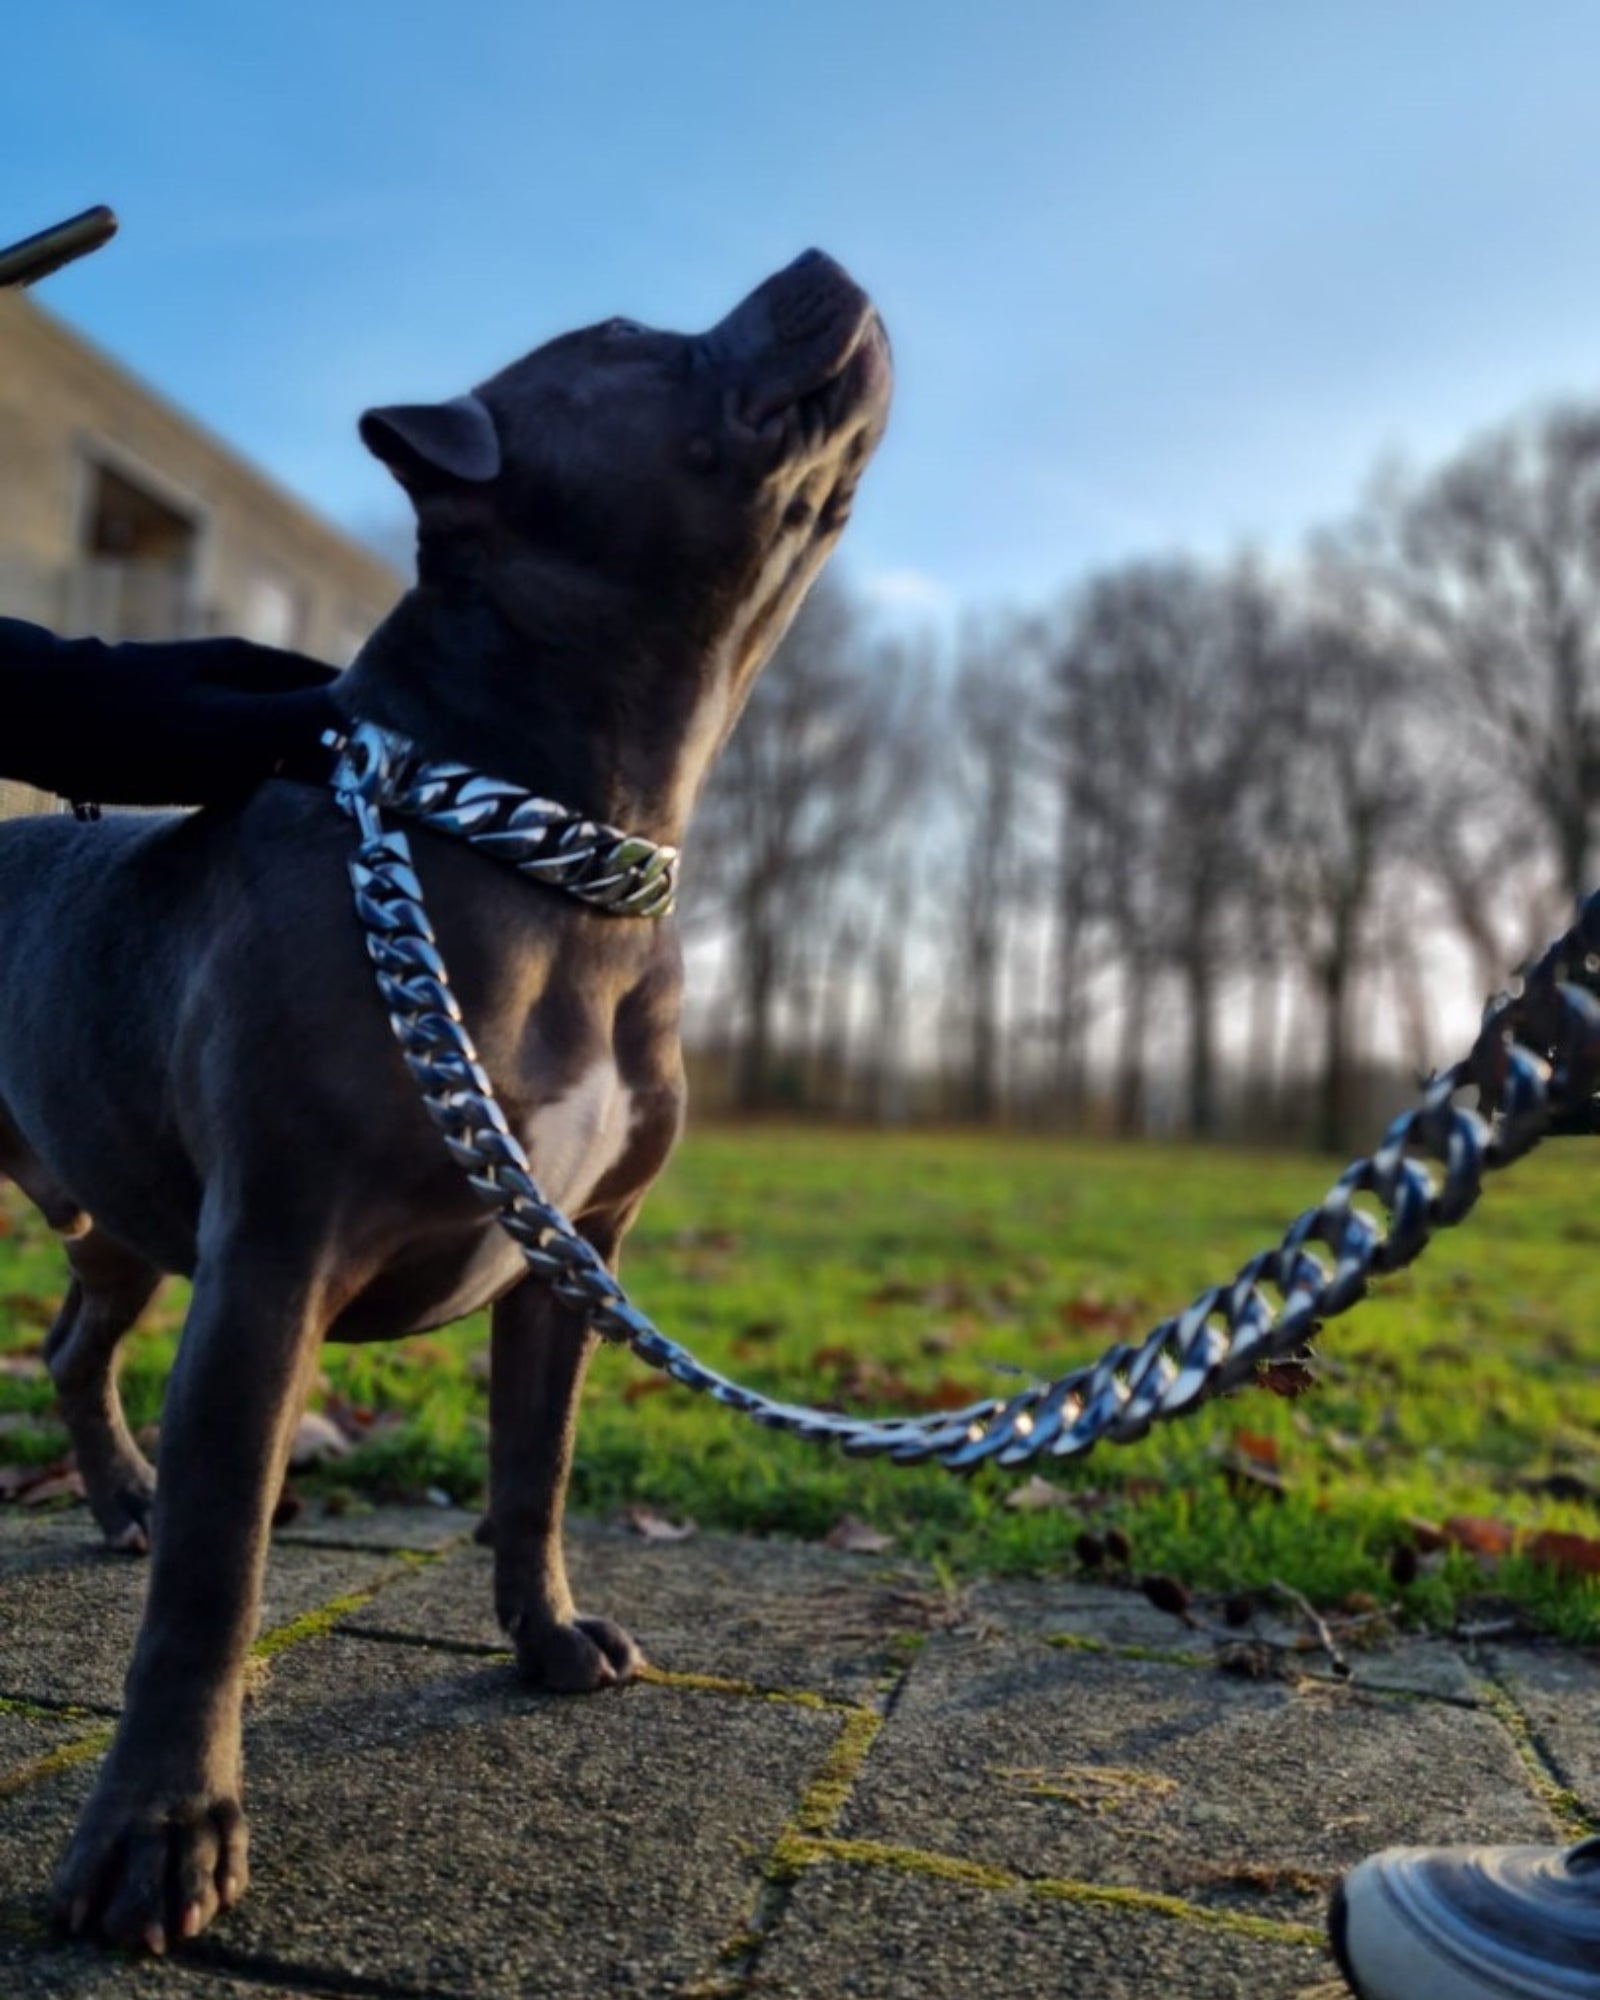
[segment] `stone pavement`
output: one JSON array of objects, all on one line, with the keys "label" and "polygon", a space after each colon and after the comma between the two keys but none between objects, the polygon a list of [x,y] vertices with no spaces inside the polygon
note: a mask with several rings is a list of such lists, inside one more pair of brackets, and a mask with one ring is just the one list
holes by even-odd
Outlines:
[{"label": "stone pavement", "polygon": [[45,1920],[46,1885],[113,1719],[144,1580],[142,1565],[98,1552],[82,1510],[44,1519],[0,1511],[0,2000],[166,1994],[173,2000],[264,2000],[264,1996],[678,1996],[678,2000],[1061,1994],[1092,2000],[1329,2000],[1342,1991],[1320,1937],[1330,1883],[1364,1853],[1391,1842],[1570,1837],[1600,1808],[1600,1661],[1568,1651],[1509,1645],[1469,1654],[1434,1641],[1356,1656],[1353,1680],[1222,1672],[1209,1643],[1129,1593],[1072,1584],[987,1584],[953,1596],[912,1565],[812,1548],[708,1537],[667,1545],[580,1523],[571,1537],[579,1602],[629,1623],[654,1663],[644,1683],[588,1700],[545,1697],[517,1685],[491,1618],[488,1565],[463,1516],[429,1511],[345,1517],[282,1536],[275,1546],[247,1747],[253,1879],[246,1903],[173,1961],[140,1962],[55,1939]]}]

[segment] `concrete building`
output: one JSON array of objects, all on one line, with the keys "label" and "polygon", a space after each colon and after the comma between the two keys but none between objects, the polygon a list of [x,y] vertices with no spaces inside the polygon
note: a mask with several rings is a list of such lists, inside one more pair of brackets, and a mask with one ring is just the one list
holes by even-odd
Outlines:
[{"label": "concrete building", "polygon": [[[26,295],[0,292],[0,614],[31,618],[64,633],[140,639],[235,633],[345,665],[405,586],[397,570],[255,470],[235,452]],[[37,810],[53,801],[0,782],[0,810]]]}]

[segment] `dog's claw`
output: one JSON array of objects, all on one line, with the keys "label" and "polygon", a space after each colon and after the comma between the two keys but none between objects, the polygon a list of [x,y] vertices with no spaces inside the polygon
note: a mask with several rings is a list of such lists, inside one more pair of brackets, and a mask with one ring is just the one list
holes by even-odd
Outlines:
[{"label": "dog's claw", "polygon": [[121,1789],[107,1809],[90,1804],[58,1875],[55,1895],[57,1914],[72,1934],[92,1934],[130,1950],[160,1957],[198,1936],[220,1909],[240,1900],[247,1880],[247,1829],[237,1802],[230,1797],[182,1792],[139,1795]]}]

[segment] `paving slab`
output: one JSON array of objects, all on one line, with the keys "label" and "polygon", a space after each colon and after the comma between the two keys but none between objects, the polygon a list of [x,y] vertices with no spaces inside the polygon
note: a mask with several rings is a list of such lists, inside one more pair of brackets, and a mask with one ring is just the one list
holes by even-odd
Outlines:
[{"label": "paving slab", "polygon": [[761,1955],[754,1993],[771,2000],[961,2000],[998,1992],[1105,2000],[1298,2000],[1343,1993],[1330,1958],[1308,1946],[1261,1941],[1146,1912],[1069,1903],[1025,1893],[995,1894],[888,1870],[827,1865],[805,1870],[781,1922]]},{"label": "paving slab", "polygon": [[[1153,1605],[1137,1587],[1060,1581],[998,1580],[977,1584],[965,1596],[976,1629],[1044,1639],[1065,1637],[1116,1650],[1183,1655],[1210,1662],[1221,1645],[1237,1646],[1257,1638],[1270,1646],[1289,1649],[1305,1628],[1265,1616],[1238,1630],[1196,1629]],[[1456,1648],[1445,1641],[1409,1638],[1347,1650],[1351,1684],[1477,1706],[1480,1694],[1474,1676]],[[1309,1678],[1344,1681],[1323,1655],[1294,1653],[1294,1671]]]},{"label": "paving slab", "polygon": [[106,1723],[46,1715],[23,1715],[0,1708],[0,1798],[18,1774],[41,1758],[97,1729],[103,1731]]},{"label": "paving slab", "polygon": [[[141,1617],[149,1571],[146,1560],[112,1553],[96,1543],[88,1516],[67,1514],[0,1550],[0,1697],[54,1704],[69,1702],[110,1710],[120,1707],[123,1683]],[[340,1596],[405,1573],[405,1566],[387,1555],[300,1547],[274,1548],[268,1564],[261,1628],[266,1631],[302,1616]]]},{"label": "paving slab", "polygon": [[[586,1700],[539,1696],[494,1664],[331,1635],[285,1652],[247,1720],[246,1753],[253,1838],[251,1895],[185,1960],[264,1974],[291,1988],[375,1986],[440,1997],[670,1993],[714,1959],[720,1942],[743,1925],[759,1885],[761,1863],[839,1735],[837,1715],[788,1703],[643,1686]],[[52,1864],[90,1781],[74,1771],[0,1803],[0,1916],[38,1917]]]},{"label": "paving slab", "polygon": [[138,1960],[61,1939],[34,1918],[7,1928],[7,1899],[0,1899],[0,1991],[7,2000],[349,2000],[325,1986],[284,1984],[251,1971],[239,1976],[201,1966],[186,1958],[157,1961]]},{"label": "paving slab", "polygon": [[1549,1839],[1552,1829],[1506,1733],[1488,1713],[1313,1684],[1244,1680],[1218,1671],[942,1634],[919,1657],[843,1816],[840,1834],[990,1861],[1021,1874],[1090,1878],[1310,1921],[1334,1876],[1375,1848],[1401,1841]]},{"label": "paving slab", "polygon": [[274,1534],[275,1546],[309,1545],[393,1552],[406,1551],[434,1553],[471,1537],[480,1516],[468,1509],[425,1505],[379,1508],[352,1505],[331,1509],[323,1501],[312,1499],[291,1525]]},{"label": "paving slab", "polygon": [[1494,1648],[1488,1656],[1489,1665],[1523,1711],[1541,1748],[1548,1756],[1560,1781],[1572,1789],[1591,1816],[1600,1822],[1600,1656],[1591,1651],[1526,1646]]},{"label": "paving slab", "polygon": [[[805,1545],[709,1536],[668,1544],[592,1524],[576,1524],[568,1536],[568,1566],[579,1608],[615,1618],[635,1635],[652,1664],[663,1669],[747,1680],[769,1687],[803,1687],[845,1699],[869,1699],[898,1660],[906,1635],[921,1635],[950,1614],[949,1604],[925,1569]],[[507,1643],[494,1618],[490,1552],[470,1546],[391,1588],[351,1621],[352,1629],[503,1650]]]}]

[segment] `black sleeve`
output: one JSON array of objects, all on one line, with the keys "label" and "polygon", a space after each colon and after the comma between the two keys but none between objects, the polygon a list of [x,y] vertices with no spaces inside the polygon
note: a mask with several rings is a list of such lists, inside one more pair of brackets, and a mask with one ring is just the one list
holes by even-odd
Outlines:
[{"label": "black sleeve", "polygon": [[241,795],[277,771],[301,775],[317,769],[320,733],[342,720],[327,690],[336,670],[305,657],[233,639],[111,645],[96,639],[63,640],[24,621],[0,619],[0,774],[71,798],[111,804],[201,804]]}]

